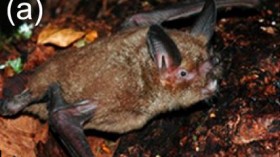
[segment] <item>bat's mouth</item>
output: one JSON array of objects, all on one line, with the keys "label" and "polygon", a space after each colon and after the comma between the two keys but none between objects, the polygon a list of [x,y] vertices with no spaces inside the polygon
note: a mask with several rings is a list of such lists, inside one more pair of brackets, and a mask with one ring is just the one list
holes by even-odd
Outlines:
[{"label": "bat's mouth", "polygon": [[208,80],[206,83],[205,87],[201,90],[201,93],[205,95],[210,95],[212,94],[217,90],[218,86],[218,77],[219,79],[221,75],[221,71],[222,65],[219,58],[217,57],[212,57],[207,61],[202,64],[199,69],[200,75],[202,75],[207,78],[205,79]]},{"label": "bat's mouth", "polygon": [[204,95],[212,95],[217,90],[218,86],[218,81],[216,80],[209,80],[204,88],[202,88],[201,93]]}]

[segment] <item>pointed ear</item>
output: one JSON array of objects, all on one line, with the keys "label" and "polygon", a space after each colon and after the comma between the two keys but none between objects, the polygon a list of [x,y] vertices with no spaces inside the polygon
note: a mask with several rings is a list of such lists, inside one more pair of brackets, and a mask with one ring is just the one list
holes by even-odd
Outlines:
[{"label": "pointed ear", "polygon": [[191,35],[202,39],[202,40],[205,45],[208,43],[212,36],[213,35],[216,21],[216,16],[217,12],[216,5],[214,0],[206,0],[203,9],[193,27],[191,31]]},{"label": "pointed ear", "polygon": [[171,70],[174,68],[178,67],[181,63],[181,55],[176,45],[173,40],[169,37],[163,29],[163,28],[158,25],[151,25],[147,34],[147,42],[149,50],[148,50],[150,54],[155,62],[159,70]]}]

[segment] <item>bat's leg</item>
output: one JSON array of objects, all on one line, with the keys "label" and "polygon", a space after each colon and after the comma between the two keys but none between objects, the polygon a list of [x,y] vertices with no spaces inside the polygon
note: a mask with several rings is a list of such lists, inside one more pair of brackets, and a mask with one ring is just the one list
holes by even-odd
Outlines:
[{"label": "bat's leg", "polygon": [[[187,1],[173,5],[170,7],[165,8],[143,13],[136,14],[126,19],[127,20],[123,23],[122,27],[127,28],[125,27],[144,26],[149,26],[155,24],[160,24],[165,21],[171,21],[175,19],[184,18],[189,17],[193,15],[201,12],[205,2],[205,0],[198,0],[194,1],[186,0]],[[216,0],[217,8],[228,7],[238,6],[252,8],[252,7],[256,7],[260,2],[260,0]]]},{"label": "bat's leg", "polygon": [[26,90],[21,93],[10,98],[0,100],[0,115],[5,116],[9,116],[14,115],[21,111],[24,108],[30,104],[33,100],[31,93],[30,94],[29,90]]},{"label": "bat's leg", "polygon": [[4,99],[0,99],[0,115],[5,116],[9,116],[17,114],[19,112],[34,101],[36,100],[32,97],[34,97],[30,91],[30,90],[25,87],[29,77],[29,73],[22,73],[20,74],[5,80],[4,79],[3,94]]},{"label": "bat's leg", "polygon": [[93,157],[92,152],[84,134],[82,125],[93,116],[93,112],[96,106],[92,101],[85,100],[71,105],[67,104],[61,94],[61,90],[59,84],[53,84],[50,88],[49,92],[50,96],[49,115],[49,122],[52,130],[57,133],[60,139],[69,152],[73,157]]}]

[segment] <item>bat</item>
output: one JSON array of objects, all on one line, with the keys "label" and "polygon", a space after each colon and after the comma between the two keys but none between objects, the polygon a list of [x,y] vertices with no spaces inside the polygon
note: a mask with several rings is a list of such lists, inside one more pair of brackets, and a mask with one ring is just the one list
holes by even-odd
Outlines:
[{"label": "bat", "polygon": [[[213,57],[209,52],[209,43],[214,32],[218,7],[231,6],[242,6],[253,7],[259,2],[255,0],[240,1],[236,0],[220,0],[216,2],[213,0],[199,1],[192,3],[188,1],[178,5],[157,11],[137,14],[127,19],[123,25],[124,29],[116,34],[98,41],[76,51],[67,51],[58,54],[41,66],[30,76],[25,89],[18,94],[0,100],[0,115],[7,117],[21,113],[31,113],[44,120],[48,120],[51,129],[58,134],[60,139],[72,156],[94,157],[84,134],[84,129],[94,129],[106,132],[123,133],[141,128],[150,120],[158,114],[190,106],[213,95],[217,88],[217,76],[214,71],[222,67],[213,63]],[[192,28],[189,32],[165,29],[160,25],[163,21],[167,21],[189,16],[201,12]]]}]

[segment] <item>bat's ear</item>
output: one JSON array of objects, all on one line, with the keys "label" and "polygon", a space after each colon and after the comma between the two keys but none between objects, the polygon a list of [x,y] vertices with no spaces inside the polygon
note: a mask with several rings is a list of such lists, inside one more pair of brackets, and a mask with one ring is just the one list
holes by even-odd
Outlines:
[{"label": "bat's ear", "polygon": [[200,14],[191,31],[191,35],[197,37],[202,40],[202,41],[205,45],[208,43],[212,36],[214,32],[215,27],[217,10],[216,7],[215,0],[206,0],[203,9]]},{"label": "bat's ear", "polygon": [[147,34],[147,42],[149,50],[149,52],[156,64],[160,71],[168,71],[178,67],[181,63],[181,55],[179,51],[179,50],[174,42],[169,36],[163,29],[161,26],[157,25],[151,25]]}]

